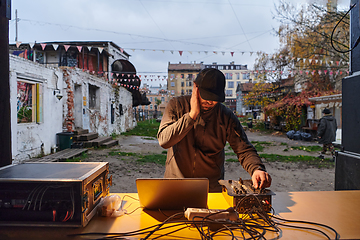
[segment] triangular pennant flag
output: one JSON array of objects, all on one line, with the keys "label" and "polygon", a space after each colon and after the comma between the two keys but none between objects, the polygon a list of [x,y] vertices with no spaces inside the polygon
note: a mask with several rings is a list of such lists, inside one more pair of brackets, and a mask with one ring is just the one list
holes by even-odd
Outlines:
[{"label": "triangular pennant flag", "polygon": [[234,54],[234,52],[230,52],[231,54],[232,57]]},{"label": "triangular pennant flag", "polygon": [[179,51],[180,56],[182,56],[183,51]]},{"label": "triangular pennant flag", "polygon": [[42,48],[42,50],[44,50],[47,44],[45,43],[40,43],[40,44]]},{"label": "triangular pennant flag", "polygon": [[91,46],[87,46],[89,53],[91,51],[92,47]]},{"label": "triangular pennant flag", "polygon": [[29,42],[29,45],[31,49],[34,47],[35,43],[33,42]]},{"label": "triangular pennant flag", "polygon": [[82,46],[77,46],[78,51],[81,52],[82,48]]},{"label": "triangular pennant flag", "polygon": [[212,52],[215,54],[217,54],[217,52],[215,51]]},{"label": "triangular pennant flag", "polygon": [[209,51],[204,51],[207,56],[208,52]]},{"label": "triangular pennant flag", "polygon": [[192,51],[189,51],[190,54],[192,54]]},{"label": "triangular pennant flag", "polygon": [[64,45],[65,51],[67,51],[69,49],[70,45]]},{"label": "triangular pennant flag", "polygon": [[135,52],[135,49],[130,49],[134,52]]},{"label": "triangular pennant flag", "polygon": [[19,48],[19,46],[20,46],[22,42],[18,41],[16,41],[16,47]]},{"label": "triangular pennant flag", "polygon": [[221,51],[222,55],[225,55],[225,52],[222,51],[222,53]]},{"label": "triangular pennant flag", "polygon": [[101,54],[104,48],[102,47],[98,47],[98,49],[100,53]]},{"label": "triangular pennant flag", "polygon": [[170,50],[171,54],[173,54],[175,52],[172,50]]},{"label": "triangular pennant flag", "polygon": [[121,53],[123,53],[124,49],[120,48]]},{"label": "triangular pennant flag", "polygon": [[53,47],[55,51],[58,49],[59,45],[57,44],[52,44]]}]

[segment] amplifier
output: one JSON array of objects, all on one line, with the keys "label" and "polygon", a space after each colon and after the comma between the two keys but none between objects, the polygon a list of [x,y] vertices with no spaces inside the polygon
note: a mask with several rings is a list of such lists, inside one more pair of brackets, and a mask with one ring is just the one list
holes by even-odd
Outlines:
[{"label": "amplifier", "polygon": [[252,184],[252,180],[242,180],[240,177],[239,181],[229,180],[219,180],[220,185],[222,185],[222,193],[224,197],[230,206],[234,207],[238,213],[242,214],[248,212],[252,210],[263,210],[270,213],[272,206],[272,195],[275,195],[275,193],[268,189],[254,189]]},{"label": "amplifier", "polygon": [[38,226],[77,227],[85,227],[96,213],[97,206],[103,196],[108,195],[111,182],[111,175],[108,179],[109,165],[107,162],[84,162],[68,163],[62,162],[40,163],[27,163],[7,166],[0,168],[0,226]]}]

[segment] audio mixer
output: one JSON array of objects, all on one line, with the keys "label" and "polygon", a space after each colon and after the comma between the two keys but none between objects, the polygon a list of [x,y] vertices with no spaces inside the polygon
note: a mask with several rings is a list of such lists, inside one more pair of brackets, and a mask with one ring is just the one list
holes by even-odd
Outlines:
[{"label": "audio mixer", "polygon": [[224,197],[229,204],[236,209],[237,212],[242,214],[252,210],[259,210],[257,209],[263,210],[267,212],[271,212],[272,196],[276,194],[268,189],[256,189],[254,188],[251,180],[242,180],[240,177],[239,181],[231,180],[219,180],[220,185],[222,185],[222,192]]}]

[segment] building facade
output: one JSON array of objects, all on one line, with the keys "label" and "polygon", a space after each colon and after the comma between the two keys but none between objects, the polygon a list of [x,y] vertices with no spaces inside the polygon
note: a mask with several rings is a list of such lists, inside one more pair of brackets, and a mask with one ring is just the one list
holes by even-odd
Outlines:
[{"label": "building facade", "polygon": [[247,65],[241,65],[231,62],[228,64],[220,64],[214,63],[210,64],[198,63],[183,63],[179,62],[181,63],[175,64],[168,63],[168,89],[170,97],[172,97],[184,95],[188,95],[192,93],[192,83],[195,79],[200,71],[205,68],[214,68],[219,70],[224,73],[226,81],[225,90],[225,105],[235,112],[236,110],[236,105],[237,97],[236,90],[239,84],[244,83],[251,82],[254,80],[254,76],[253,72],[247,69]]},{"label": "building facade", "polygon": [[[38,156],[50,154],[57,144],[57,133],[66,132],[71,132],[76,129],[85,129],[97,133],[101,136],[108,136],[112,134],[119,134],[135,127],[136,123],[133,110],[134,104],[134,93],[140,93],[136,86],[141,85],[135,76],[126,70],[136,71],[130,62],[130,67],[127,59],[118,59],[112,63],[112,70],[116,68],[118,72],[111,71],[113,78],[108,78],[106,71],[101,73],[81,68],[76,65],[72,67],[68,66],[56,66],[45,60],[51,59],[48,54],[44,54],[44,61],[39,63],[35,49],[30,55],[25,49],[19,54],[9,54],[10,64],[9,78],[10,84],[11,123],[12,141],[12,156],[14,163]],[[110,59],[104,62],[111,63]],[[117,61],[120,65],[116,66]]]},{"label": "building facade", "polygon": [[190,95],[192,92],[193,82],[199,73],[204,67],[203,63],[183,63],[179,62],[178,64],[171,64],[169,61],[168,68],[168,74],[167,87],[170,97],[173,97],[185,95]]}]

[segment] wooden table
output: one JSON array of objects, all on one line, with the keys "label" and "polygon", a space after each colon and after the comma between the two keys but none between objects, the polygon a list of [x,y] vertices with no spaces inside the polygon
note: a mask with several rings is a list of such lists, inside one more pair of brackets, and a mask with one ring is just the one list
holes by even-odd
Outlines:
[{"label": "wooden table", "polygon": [[[357,205],[360,201],[360,191],[315,191],[313,192],[278,192],[273,198],[273,205],[276,215],[283,218],[294,220],[310,221],[327,225],[335,229],[339,234],[341,239],[360,239],[360,211]],[[0,227],[0,239],[94,239],[100,236],[76,236],[70,237],[69,234],[88,233],[94,232],[109,233],[118,233],[138,230],[162,222],[166,217],[160,213],[158,213],[140,210],[138,201],[132,199],[131,197],[137,198],[137,193],[125,194],[117,194],[125,199],[124,208],[129,212],[135,211],[131,214],[115,218],[95,216],[85,228],[22,227]],[[280,226],[281,230],[279,237],[281,239],[326,239],[324,236],[313,231],[296,229],[287,227]],[[229,207],[221,193],[209,193],[208,206],[212,209],[225,209]],[[199,234],[195,228],[189,227],[171,235],[175,238],[166,237],[161,239],[178,239],[180,236],[186,239],[200,239]],[[329,229],[319,227],[334,240],[335,236]],[[265,236],[268,239],[276,238],[278,234],[267,232]],[[232,239],[228,236],[219,236],[214,239]],[[125,239],[138,239],[143,236],[127,237]],[[151,239],[158,235],[151,235]]]}]

